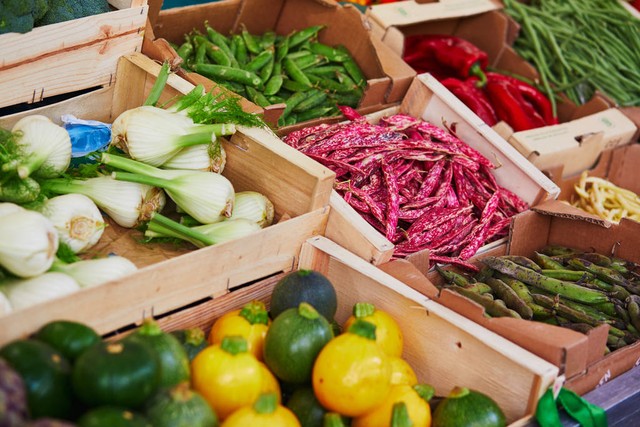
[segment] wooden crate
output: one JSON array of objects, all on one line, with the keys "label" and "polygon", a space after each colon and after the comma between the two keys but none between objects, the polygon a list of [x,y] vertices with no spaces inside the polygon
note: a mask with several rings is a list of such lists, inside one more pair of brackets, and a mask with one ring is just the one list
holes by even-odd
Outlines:
[{"label": "wooden crate", "polygon": [[[560,189],[447,90],[431,74],[423,74],[416,78],[409,89],[401,105],[383,110],[367,115],[368,121],[375,123],[382,117],[400,112],[422,119],[440,127],[446,124],[456,124],[456,135],[463,141],[481,153],[497,166],[493,171],[497,183],[516,194],[531,206],[557,197]],[[332,210],[327,235],[344,247],[377,265],[388,261],[392,255],[394,245],[336,194],[331,199]],[[423,268],[426,258],[422,256],[425,250],[412,256],[414,262]],[[501,243],[486,246],[482,249],[487,249]]]},{"label": "wooden crate", "polygon": [[[336,288],[338,296],[338,309],[336,320],[342,324],[350,314],[353,304],[362,301],[372,302],[380,309],[387,311],[398,321],[405,337],[404,357],[415,370],[419,380],[433,385],[438,395],[445,395],[455,386],[466,386],[490,395],[502,408],[512,426],[525,424],[535,411],[538,399],[557,377],[557,368],[539,358],[418,293],[325,237],[318,236],[309,239],[302,247],[296,262],[278,274],[216,298],[211,298],[183,307],[174,301],[175,311],[164,316],[156,316],[162,328],[167,331],[188,327],[200,326],[208,333],[213,321],[227,311],[238,308],[256,298],[268,304],[273,285],[288,271],[299,268],[315,269],[326,275]],[[134,293],[109,293],[110,301],[105,305],[105,294],[98,292],[98,288],[82,291],[73,298],[63,300],[63,309],[57,311],[55,318],[79,318],[103,333],[112,332],[118,336],[129,331],[158,305],[164,305],[164,294],[158,292],[148,283],[139,283]],[[43,324],[45,319],[25,318],[25,332],[33,331]],[[210,287],[215,287],[229,278],[229,273],[223,270],[219,275],[210,277]],[[247,281],[261,277],[253,273],[252,264],[243,262]],[[113,318],[114,310],[122,314],[121,318]],[[0,344],[7,342],[7,336],[1,336]],[[114,319],[107,324],[103,321],[105,317]],[[114,288],[114,283],[103,288]]]},{"label": "wooden crate", "polygon": [[[141,269],[127,277],[93,289],[82,290],[71,296],[17,311],[0,319],[0,342],[17,337],[32,330],[32,326],[53,318],[68,317],[83,321],[93,321],[101,331],[112,330],[120,324],[140,319],[138,313],[153,311],[159,314],[212,295],[218,295],[250,280],[292,268],[297,262],[300,247],[307,238],[325,232],[329,199],[334,177],[333,173],[280,141],[270,130],[241,127],[224,145],[227,155],[227,164],[223,173],[233,184],[236,191],[255,190],[265,194],[274,204],[277,223],[245,238],[197,250],[165,244],[140,244],[140,231],[121,228],[114,224],[107,228],[94,252],[104,256],[112,252],[129,258]],[[160,70],[160,65],[139,53],[121,57],[114,85],[49,106],[0,118],[0,126],[9,128],[24,115],[43,114],[57,122],[62,114],[72,114],[82,118],[111,122],[126,109],[142,105]],[[172,74],[160,102],[191,90],[193,85]],[[78,307],[88,307],[85,312]]]},{"label": "wooden crate", "polygon": [[109,84],[113,80],[118,60],[121,55],[141,51],[148,9],[147,0],[110,0],[109,3],[116,9],[110,12],[64,22],[38,27],[25,34],[11,33],[0,35],[0,107],[24,103],[33,103],[57,95]]}]

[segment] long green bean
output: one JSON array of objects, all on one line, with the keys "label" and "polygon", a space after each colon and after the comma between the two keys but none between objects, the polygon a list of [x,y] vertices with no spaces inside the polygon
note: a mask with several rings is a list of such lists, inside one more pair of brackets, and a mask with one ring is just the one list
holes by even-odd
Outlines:
[{"label": "long green bean", "polygon": [[640,76],[636,66],[640,63],[640,20],[634,17],[616,1],[608,0],[534,0],[526,4],[518,0],[504,0],[505,12],[522,25],[522,32],[514,44],[516,51],[538,69],[541,87],[549,96],[554,92],[564,92],[571,101],[577,104],[585,103],[598,91],[610,97],[620,105],[640,106]]}]

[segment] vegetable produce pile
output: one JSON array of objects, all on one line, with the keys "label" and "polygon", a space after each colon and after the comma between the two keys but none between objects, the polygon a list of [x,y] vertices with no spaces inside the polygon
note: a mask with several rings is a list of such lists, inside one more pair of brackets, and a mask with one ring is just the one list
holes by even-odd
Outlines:
[{"label": "vegetable produce pile", "polygon": [[[473,420],[489,427],[505,426],[504,413],[488,395],[462,387],[455,387],[447,397],[434,399],[434,387],[419,383],[411,366],[403,359],[403,335],[396,321],[387,313],[368,303],[357,302],[342,332],[333,319],[336,311],[336,293],[330,281],[317,271],[298,270],[288,274],[276,284],[271,300],[284,310],[270,317],[262,301],[253,301],[216,319],[206,341],[204,331],[198,328],[164,332],[152,318],[128,335],[105,341],[91,328],[81,323],[61,320],[49,322],[29,338],[15,340],[0,348],[0,399],[9,398],[5,413],[0,411],[0,422],[11,427],[27,425],[29,419],[55,419],[75,422],[80,427],[113,425],[170,427],[181,426],[200,427],[295,426],[316,427],[419,427],[460,425],[460,420]],[[291,293],[293,289],[301,291],[309,302],[297,302],[299,294]],[[315,309],[311,302],[321,308],[328,316]]]},{"label": "vegetable produce pile", "polygon": [[[235,133],[237,124],[265,125],[259,117],[242,111],[237,98],[216,98],[199,86],[166,109],[155,106],[168,78],[168,66],[165,64],[144,106],[125,111],[113,122],[110,149],[106,152],[89,156],[100,163],[71,168],[71,140],[66,130],[42,115],[28,115],[17,121],[12,130],[0,130],[0,276],[0,315],[64,295],[84,287],[96,286],[132,273],[137,268],[131,261],[117,256],[83,260],[76,254],[86,254],[100,239],[107,224],[101,210],[121,227],[132,228],[143,226],[148,239],[168,238],[184,240],[201,247],[243,237],[271,224],[274,216],[274,205],[262,194],[250,191],[236,193],[231,183],[222,174],[227,157],[218,138]],[[183,214],[183,225],[159,213],[166,205],[166,196],[173,200]]]},{"label": "vegetable produce pile", "polygon": [[526,4],[516,0],[504,0],[505,12],[514,18],[523,28],[513,47],[521,56],[532,63],[539,72],[541,82],[549,96],[554,92],[563,92],[577,105],[585,103],[599,90],[622,106],[640,106],[640,73],[637,66],[640,61],[640,21],[632,15],[618,1],[598,0],[536,0]]},{"label": "vegetable produce pile", "polygon": [[629,190],[619,187],[605,179],[588,176],[588,172],[584,171],[581,175],[579,182],[574,186],[575,192],[578,198],[573,205],[609,221],[617,223],[623,218],[628,218],[636,221],[640,221],[640,196]]},{"label": "vegetable produce pile", "polygon": [[398,114],[381,119],[378,125],[369,124],[365,118],[345,109],[346,115],[353,119],[349,123],[333,125],[324,124],[293,132],[284,138],[285,142],[333,170],[336,174],[335,188],[359,214],[396,245],[394,256],[402,257],[428,248],[432,262],[447,262],[463,264],[484,244],[506,235],[511,216],[529,208],[519,197],[497,184],[491,172],[495,165],[451,133],[431,124],[404,114]]},{"label": "vegetable produce pile", "polygon": [[272,31],[259,35],[253,35],[244,28],[240,34],[224,36],[205,23],[207,35],[195,31],[185,35],[185,42],[176,49],[183,61],[183,67],[207,77],[236,93],[245,97],[262,107],[282,103],[287,104],[277,125],[284,126],[321,117],[340,115],[336,105],[358,106],[367,79],[345,46],[333,47],[317,42],[317,35],[325,26],[314,26],[305,28],[286,36],[278,35]]},{"label": "vegetable produce pile", "polygon": [[446,283],[442,288],[452,290],[482,305],[487,315],[497,317],[504,316],[536,320],[584,332],[603,324],[610,326],[606,352],[612,351],[638,341],[640,337],[640,266],[631,262],[593,252],[584,252],[558,246],[549,246],[536,253],[531,259],[521,256],[486,257],[481,260],[486,266],[474,277],[438,268]]},{"label": "vegetable produce pile", "polygon": [[29,32],[35,27],[67,21],[97,14],[110,12],[108,0],[4,0],[0,4],[0,34],[13,32],[24,33]]},{"label": "vegetable produce pile", "polygon": [[517,78],[495,72],[487,72],[488,55],[470,42],[455,36],[435,34],[407,36],[405,40],[403,59],[419,73],[429,72],[434,76],[487,124],[491,127],[501,120],[505,122],[516,131],[522,131],[559,123],[558,122],[555,109],[555,99],[549,99],[530,84]]}]

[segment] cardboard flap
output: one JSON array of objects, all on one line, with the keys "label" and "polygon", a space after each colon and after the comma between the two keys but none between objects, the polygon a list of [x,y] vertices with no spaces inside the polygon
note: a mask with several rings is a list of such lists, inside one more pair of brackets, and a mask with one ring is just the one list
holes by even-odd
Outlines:
[{"label": "cardboard flap", "polygon": [[433,298],[437,296],[439,291],[436,287],[415,265],[408,261],[400,259],[396,259],[379,265],[378,268],[409,286],[415,290],[428,297]]},{"label": "cardboard flap", "polygon": [[384,74],[391,78],[391,85],[386,94],[386,103],[400,102],[406,93],[414,78],[417,74],[416,71],[400,58],[396,52],[380,40],[374,37],[370,38],[377,52]]},{"label": "cardboard flap", "polygon": [[551,200],[531,208],[532,211],[549,216],[579,220],[595,224],[605,228],[611,228],[612,223],[572,206],[566,202],[555,200]]},{"label": "cardboard flap", "polygon": [[406,1],[370,6],[370,16],[380,24],[384,28],[407,25],[429,21],[454,18],[473,15],[502,8],[501,2],[494,0],[450,0],[431,3],[420,3],[413,1]]}]

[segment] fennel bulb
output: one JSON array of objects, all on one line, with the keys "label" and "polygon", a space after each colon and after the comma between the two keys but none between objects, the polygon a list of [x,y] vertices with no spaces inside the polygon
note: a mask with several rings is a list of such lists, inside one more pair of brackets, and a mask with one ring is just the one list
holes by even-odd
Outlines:
[{"label": "fennel bulb", "polygon": [[94,246],[99,240],[105,228],[105,223],[101,213],[95,203],[88,197],[82,194],[72,193],[55,197],[47,200],[43,205],[41,211],[53,224],[57,231],[60,241],[65,242],[74,253],[80,253],[85,251]]},{"label": "fennel bulb", "polygon": [[222,175],[210,172],[178,170],[162,170],[124,157],[111,154],[103,153],[101,162],[129,172],[113,172],[116,180],[140,183],[164,188],[171,199],[185,212],[203,224],[218,222],[231,215],[234,201],[234,190],[232,184]]},{"label": "fennel bulb", "polygon": [[261,193],[253,191],[243,191],[235,194],[235,200],[232,215],[230,219],[245,218],[255,222],[261,227],[263,228],[272,224],[274,216],[274,207],[271,201]]},{"label": "fennel bulb", "polygon": [[261,230],[261,227],[255,222],[244,218],[232,219],[210,224],[206,224],[192,227],[187,227],[159,214],[155,213],[152,218],[145,233],[146,237],[172,237],[181,239],[189,242],[200,248],[240,238]]},{"label": "fennel bulb", "polygon": [[15,212],[2,216],[0,223],[0,265],[13,274],[19,277],[26,278],[40,275],[49,269],[53,262],[59,244],[57,232],[52,223],[40,213],[27,210]]},{"label": "fennel bulb", "polygon": [[0,218],[6,215],[11,214],[17,212],[21,212],[25,210],[23,207],[16,204],[14,203],[6,202],[4,203],[0,203]]},{"label": "fennel bulb", "polygon": [[64,273],[75,279],[81,288],[97,286],[102,284],[128,275],[137,270],[136,265],[126,258],[119,256],[109,256],[105,258],[83,260],[68,264],[59,261],[55,261],[50,271],[55,271]]},{"label": "fennel bulb", "polygon": [[13,127],[12,132],[21,134],[17,141],[25,157],[17,166],[16,171],[21,178],[25,178],[32,174],[44,178],[49,178],[58,176],[65,172],[70,163],[72,150],[70,136],[64,128],[52,122],[48,117],[40,115],[30,115],[22,118]]},{"label": "fennel bulb", "polygon": [[71,277],[65,274],[57,272],[48,272],[32,278],[26,279],[9,280],[3,284],[2,292],[6,295],[13,309],[17,310],[48,301],[76,292],[80,287],[76,281]]},{"label": "fennel bulb", "polygon": [[221,174],[226,163],[226,152],[217,138],[215,141],[207,145],[197,145],[184,148],[164,163],[161,168],[165,169],[196,170],[207,171]]},{"label": "fennel bulb", "polygon": [[217,124],[205,125],[195,124],[191,118],[182,114],[174,113],[154,106],[141,106],[124,112],[112,123],[112,137],[111,144],[122,149],[132,158],[154,166],[160,166],[179,152],[182,148],[200,144],[208,144],[214,140],[216,136],[235,134],[235,124]]},{"label": "fennel bulb", "polygon": [[2,291],[2,287],[0,285],[0,316],[2,316],[8,314],[12,311],[12,307],[10,302],[6,296]]},{"label": "fennel bulb", "polygon": [[69,180],[65,179],[53,179],[46,181],[43,185],[46,189],[59,194],[78,193],[89,197],[101,209],[119,225],[126,228],[133,228],[149,220],[153,212],[162,210],[166,202],[166,198],[162,189],[147,185],[130,182],[117,181],[108,176],[94,178]]}]

